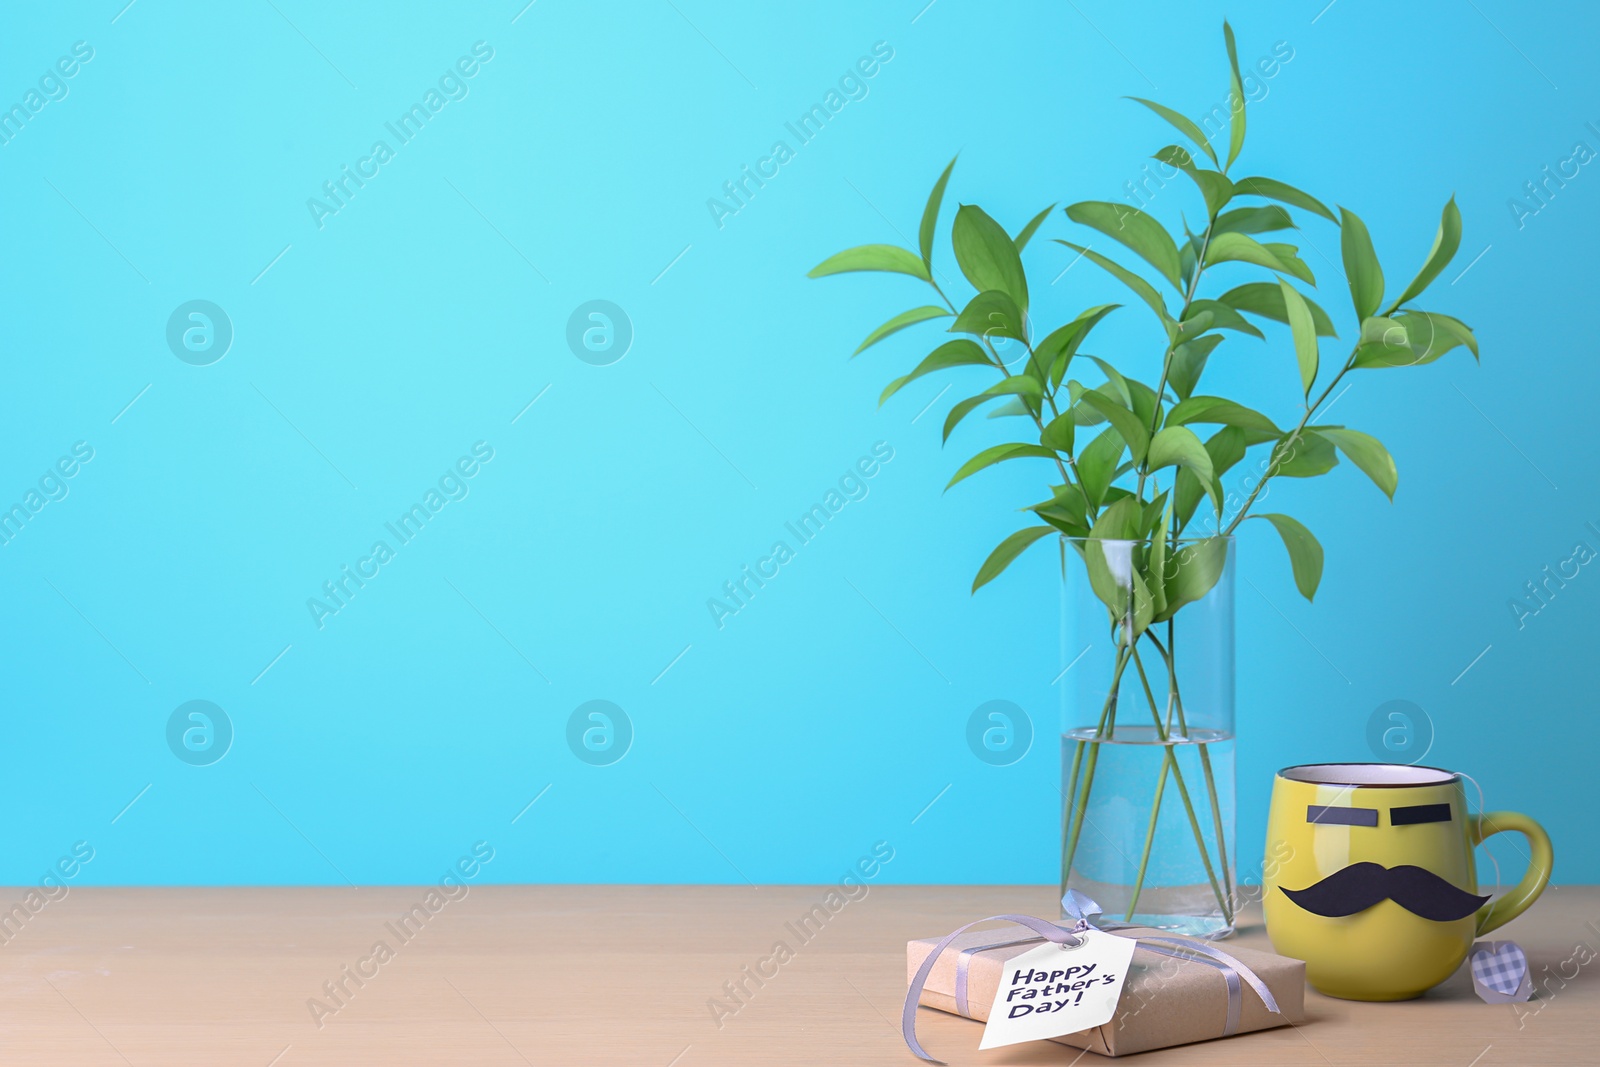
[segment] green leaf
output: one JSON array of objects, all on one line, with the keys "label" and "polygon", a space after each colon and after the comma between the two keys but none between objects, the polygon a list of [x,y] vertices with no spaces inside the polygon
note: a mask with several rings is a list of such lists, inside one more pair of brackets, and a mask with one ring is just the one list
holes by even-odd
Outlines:
[{"label": "green leaf", "polygon": [[1471,329],[1459,320],[1439,313],[1417,311],[1404,313],[1397,317],[1405,325],[1410,335],[1415,338],[1424,333],[1421,324],[1425,322],[1432,328],[1427,350],[1435,359],[1459,344],[1468,348],[1476,360],[1479,355],[1477,340]]},{"label": "green leaf", "polygon": [[1073,452],[1075,437],[1075,418],[1070,411],[1056,416],[1042,429],[1040,439],[1043,446],[1069,455]]},{"label": "green leaf", "polygon": [[1444,208],[1434,243],[1425,264],[1394,305],[1396,309],[1424,291],[1452,259],[1459,247],[1462,233],[1462,225],[1459,210],[1452,196]]},{"label": "green leaf", "polygon": [[1102,512],[1093,525],[1090,535],[1096,539],[1110,541],[1134,540],[1140,538],[1143,531],[1141,502],[1129,495],[1118,499]]},{"label": "green leaf", "polygon": [[1065,509],[1051,504],[1043,504],[1024,509],[1032,511],[1056,529],[1070,537],[1081,538],[1088,536],[1088,529],[1084,524],[1075,520],[1073,515]]},{"label": "green leaf", "polygon": [[1041,458],[1052,459],[1057,458],[1052,450],[1038,445],[1022,443],[1008,443],[989,447],[981,451],[961,466],[946,485],[946,490],[979,471],[1010,459],[1027,458]]},{"label": "green leaf", "polygon": [[1165,583],[1167,568],[1168,539],[1170,535],[1171,512],[1166,509],[1165,504],[1167,494],[1163,493],[1152,506],[1159,502],[1158,519],[1152,532],[1145,569],[1146,583],[1152,599],[1153,618],[1164,612],[1167,606]]},{"label": "green leaf", "polygon": [[1059,386],[1072,359],[1088,334],[1108,313],[1122,306],[1115,304],[1108,304],[1087,309],[1071,322],[1053,331],[1034,347],[1034,356],[1042,366],[1049,368],[1049,377],[1052,389]]},{"label": "green leaf", "polygon": [[995,419],[1007,417],[1032,417],[1033,409],[1026,401],[1019,397],[1013,398],[989,410],[985,417],[989,419]]},{"label": "green leaf", "polygon": [[1114,398],[1133,412],[1144,426],[1155,425],[1157,400],[1154,389],[1135,379],[1125,377],[1110,363],[1098,357],[1088,356],[1107,376],[1108,383],[1098,391]]},{"label": "green leaf", "polygon": [[895,246],[878,244],[855,247],[832,256],[811,270],[807,277],[815,278],[853,271],[875,271],[907,274],[925,281],[931,280],[928,266],[915,254]]},{"label": "green leaf", "polygon": [[1365,224],[1353,213],[1341,207],[1341,243],[1342,257],[1354,307],[1358,320],[1364,320],[1374,315],[1382,302],[1384,277]]},{"label": "green leaf", "polygon": [[1255,195],[1285,203],[1317,214],[1333,222],[1339,221],[1330,209],[1319,200],[1286,183],[1263,177],[1251,177],[1234,182],[1235,195]]},{"label": "green leaf", "polygon": [[1224,35],[1231,71],[1232,112],[1230,120],[1230,144],[1227,166],[1231,167],[1242,149],[1246,134],[1246,103],[1237,58],[1234,35],[1230,25],[1224,20]]},{"label": "green leaf", "polygon": [[1201,240],[1188,231],[1185,221],[1186,240],[1180,248],[1180,276],[1185,287],[1185,293],[1192,283],[1198,257],[1202,247]]},{"label": "green leaf", "polygon": [[1079,517],[1084,519],[1083,525],[1087,528],[1090,524],[1087,520],[1087,502],[1079,486],[1069,483],[1052,486],[1052,492],[1055,503],[1076,513]]},{"label": "green leaf", "polygon": [[1163,575],[1167,603],[1163,611],[1153,618],[1153,622],[1165,621],[1186,605],[1202,599],[1211,592],[1224,572],[1228,558],[1228,539],[1218,536],[1192,542],[1179,548],[1170,559]]},{"label": "green leaf", "polygon": [[1027,282],[1017,249],[1003,228],[980,208],[973,205],[964,205],[959,208],[952,230],[952,241],[958,265],[969,282],[979,291],[997,290],[1009,296],[1021,311],[1026,312],[1029,301]]},{"label": "green leaf", "polygon": [[1060,529],[1071,527],[1075,536],[1087,536],[1089,525],[1087,514],[1088,504],[1080,488],[1071,483],[1052,486],[1052,500],[1032,506],[1025,510],[1032,510]]},{"label": "green leaf", "polygon": [[1291,434],[1286,434],[1274,451],[1275,474],[1284,477],[1303,478],[1319,476],[1328,472],[1338,465],[1338,455],[1332,442],[1310,430],[1302,430],[1297,438],[1290,444]]},{"label": "green leaf", "polygon": [[1381,344],[1405,348],[1409,343],[1409,335],[1403,325],[1394,318],[1375,316],[1362,320],[1358,340],[1359,345]]},{"label": "green leaf", "polygon": [[1352,361],[1353,368],[1417,366],[1423,351],[1411,347],[1408,331],[1395,319],[1380,316],[1363,320],[1359,342]]},{"label": "green leaf", "polygon": [[1153,539],[1155,529],[1165,510],[1170,493],[1165,490],[1158,494],[1143,507],[1138,529],[1141,539],[1148,538]]},{"label": "green leaf", "polygon": [[1104,415],[1119,434],[1122,440],[1130,446],[1130,451],[1135,462],[1143,462],[1149,443],[1149,436],[1145,425],[1133,411],[1119,403],[1113,398],[1098,391],[1090,391],[1083,395],[1082,402],[1091,406]]},{"label": "green leaf", "polygon": [[[1280,272],[1298,275],[1296,268],[1282,261],[1273,251],[1247,235],[1235,232],[1228,232],[1213,236],[1207,247],[1205,265],[1209,267],[1221,262],[1236,261],[1249,263]],[[1299,269],[1304,270],[1302,263]]]},{"label": "green leaf", "polygon": [[1126,447],[1124,440],[1114,427],[1108,427],[1084,448],[1078,458],[1077,465],[1084,492],[1091,505],[1096,508],[1100,506],[1113,479],[1121,456]]},{"label": "green leaf", "polygon": [[1181,344],[1174,349],[1168,372],[1168,383],[1181,400],[1188,399],[1197,384],[1211,353],[1224,339],[1221,334],[1208,334],[1193,341]]},{"label": "green leaf", "polygon": [[1196,435],[1185,426],[1170,426],[1157,433],[1151,441],[1147,458],[1147,469],[1152,472],[1170,466],[1180,467],[1193,473],[1212,498],[1214,505],[1220,513],[1221,500],[1215,489],[1215,476],[1209,453]]},{"label": "green leaf", "polygon": [[948,331],[955,333],[966,333],[985,338],[1002,337],[1026,342],[1022,312],[1007,293],[997,290],[987,290],[977,294],[965,307]]},{"label": "green leaf", "polygon": [[1397,488],[1398,476],[1394,460],[1385,447],[1374,437],[1357,431],[1346,429],[1325,428],[1319,430],[1319,435],[1332,441],[1337,448],[1372,480],[1391,500]]},{"label": "green leaf", "polygon": [[1190,303],[1189,310],[1192,317],[1202,312],[1209,312],[1211,316],[1210,329],[1227,329],[1249,334],[1259,339],[1264,339],[1262,332],[1240,315],[1236,309],[1218,300],[1208,299],[1197,299]]},{"label": "green leaf", "polygon": [[1101,514],[1091,531],[1089,540],[1077,547],[1083,554],[1091,585],[1098,598],[1107,606],[1116,625],[1124,631],[1121,641],[1133,640],[1149,625],[1154,613],[1154,603],[1140,570],[1142,524],[1139,502],[1130,496],[1118,499]]},{"label": "green leaf", "polygon": [[1042,388],[1047,385],[1048,377],[1048,366],[1038,357],[1037,350],[1028,353],[1027,360],[1020,373],[1034,379],[1039,382]]},{"label": "green leaf", "polygon": [[1175,144],[1160,149],[1152,158],[1182,170],[1195,184],[1200,191],[1207,207],[1207,218],[1215,217],[1233,195],[1232,184],[1225,175],[1217,171],[1197,167],[1191,152]]},{"label": "green leaf", "polygon": [[1210,214],[1215,215],[1230,201],[1233,195],[1232,183],[1222,173],[1197,168],[1191,173],[1191,177],[1199,187]]},{"label": "green leaf", "polygon": [[891,397],[909,383],[932,372],[967,365],[991,365],[987,355],[976,342],[963,338],[949,341],[941,345],[931,353],[910,373],[895,379],[882,392],[879,402],[880,407]]},{"label": "green leaf", "polygon": [[[943,431],[943,440],[947,441],[954,428],[974,410],[983,404],[1002,396],[1022,396],[1031,401],[1037,402],[1042,394],[1039,383],[1031,377],[1016,375],[1004,379],[992,385],[981,392],[956,404],[947,415]],[[1036,403],[1031,406],[1031,410],[1037,410]]]},{"label": "green leaf", "polygon": [[1214,499],[1222,499],[1221,477],[1245,456],[1247,449],[1245,432],[1235,427],[1224,427],[1205,442],[1206,451],[1211,458],[1214,475],[1211,489],[1205,488],[1191,471],[1180,468],[1175,479],[1174,500],[1174,516],[1180,527],[1188,523],[1203,495],[1210,495]]},{"label": "green leaf", "polygon": [[1239,427],[1225,427],[1212,436],[1206,443],[1207,449],[1212,458],[1213,468],[1218,479],[1245,457],[1249,446],[1252,442],[1248,433]]},{"label": "green leaf", "polygon": [[[1129,378],[1125,381],[1131,397],[1131,408],[1145,426],[1157,426],[1161,425],[1158,400],[1153,388],[1135,379]],[[1098,363],[1103,362],[1096,357],[1089,357]]]},{"label": "green leaf", "polygon": [[996,397],[986,392],[972,396],[955,404],[947,414],[942,433],[942,440],[947,442],[955,427],[962,421],[974,410],[984,404],[993,401]]},{"label": "green leaf", "polygon": [[1179,343],[1187,343],[1211,329],[1216,316],[1209,310],[1195,310],[1191,304],[1190,313],[1179,325],[1174,339]]},{"label": "green leaf", "polygon": [[1056,205],[1052,204],[1040,212],[1023,227],[1012,241],[1019,255],[1025,248],[1031,238]]},{"label": "green leaf", "polygon": [[1012,375],[990,386],[985,392],[994,395],[1016,395],[1038,400],[1042,394],[1042,387],[1036,379],[1023,375]]},{"label": "green leaf", "polygon": [[1321,579],[1324,562],[1324,552],[1319,542],[1304,525],[1287,515],[1275,513],[1264,513],[1250,517],[1267,520],[1274,526],[1288,551],[1297,588],[1308,601],[1313,600]]},{"label": "green leaf", "polygon": [[1269,432],[1275,437],[1281,436],[1282,432],[1267,416],[1237,403],[1220,397],[1199,396],[1186,399],[1174,406],[1168,414],[1165,424],[1170,427],[1198,423],[1222,424]]},{"label": "green leaf", "polygon": [[981,587],[991,581],[1004,571],[1023,551],[1042,538],[1057,533],[1053,526],[1032,526],[1016,532],[1004,539],[991,553],[981,566],[971,587],[974,593]]},{"label": "green leaf", "polygon": [[1085,504],[1080,493],[1077,494],[1076,508],[1064,500],[1059,491],[1065,487],[1058,486],[1056,500],[1031,506],[1027,509],[1033,512],[1057,529],[1071,537],[1080,538],[1087,537],[1089,532],[1088,524],[1084,511]]},{"label": "green leaf", "polygon": [[[1223,294],[1218,300],[1240,311],[1257,315],[1287,324],[1288,320],[1285,300],[1279,285],[1267,282],[1257,282],[1242,285]],[[1338,336],[1332,320],[1318,304],[1302,294],[1302,298],[1312,314],[1318,336]]]},{"label": "green leaf", "polygon": [[[1099,549],[1097,554],[1103,566],[1107,556],[1120,555],[1131,558],[1132,564],[1125,573],[1127,583],[1121,603],[1111,609],[1120,631],[1119,643],[1137,639],[1149,626],[1154,618],[1156,603],[1145,578],[1138,566],[1137,557],[1143,553],[1143,546],[1135,542],[1098,542],[1088,542],[1092,549]],[[1118,564],[1118,577],[1123,575],[1122,564]]]},{"label": "green leaf", "polygon": [[1165,229],[1151,216],[1123,205],[1096,201],[1085,201],[1068,206],[1065,211],[1072,221],[1089,226],[1124,245],[1152,265],[1178,290],[1182,291],[1179,256],[1175,242]]},{"label": "green leaf", "polygon": [[[1088,390],[1074,379],[1067,383],[1073,406],[1071,409],[1076,425],[1081,427],[1096,425],[1108,421],[1096,408],[1081,403],[1082,397]],[[1114,390],[1107,385],[1099,387],[1096,391],[1114,396]]]},{"label": "green leaf", "polygon": [[1164,119],[1182,134],[1190,139],[1193,144],[1207,154],[1214,164],[1220,165],[1217,155],[1210,145],[1206,135],[1198,125],[1182,114],[1153,101],[1137,97],[1126,97],[1148,108]]},{"label": "green leaf", "polygon": [[1283,264],[1288,273],[1312,286],[1316,285],[1315,277],[1309,267],[1298,255],[1299,249],[1294,245],[1278,242],[1262,242],[1262,246],[1270,252]]},{"label": "green leaf", "polygon": [[1233,232],[1252,234],[1298,228],[1286,210],[1275,205],[1237,208],[1218,217],[1212,228],[1212,233]]},{"label": "green leaf", "polygon": [[1097,357],[1089,356],[1107,377],[1107,383],[1098,390],[1119,400],[1122,405],[1136,411],[1128,382],[1116,367]]},{"label": "green leaf", "polygon": [[1417,311],[1403,313],[1395,318],[1405,329],[1413,349],[1421,348],[1423,355],[1422,362],[1432,362],[1455,347],[1465,345],[1476,359],[1479,355],[1477,341],[1470,328],[1458,320],[1446,315],[1428,312]]},{"label": "green leaf", "polygon": [[933,188],[926,204],[919,228],[919,243],[922,260],[926,268],[931,270],[931,257],[938,216],[946,187],[957,158],[952,158]]},{"label": "green leaf", "polygon": [[872,331],[853,353],[852,358],[882,339],[910,326],[936,318],[949,317],[949,311],[941,307],[929,305],[906,311],[892,318]]},{"label": "green leaf", "polygon": [[1090,248],[1061,239],[1054,239],[1059,243],[1076,251],[1107,271],[1131,289],[1147,303],[1165,326],[1170,326],[1173,321],[1159,292],[1142,278]]},{"label": "green leaf", "polygon": [[1155,390],[1135,378],[1123,378],[1122,373],[1097,355],[1091,355],[1091,359],[1106,375],[1106,384],[1093,391],[1106,396],[1138,416],[1140,426],[1155,426]]},{"label": "green leaf", "polygon": [[1301,294],[1281,278],[1279,283],[1286,310],[1286,315],[1290,328],[1304,391],[1308,397],[1319,371],[1319,354],[1315,323],[1310,310]]},{"label": "green leaf", "polygon": [[1420,365],[1433,362],[1456,347],[1465,345],[1477,359],[1478,349],[1476,338],[1465,324],[1449,316],[1427,312],[1405,312],[1391,319],[1373,318],[1363,324],[1363,342],[1357,349],[1351,366],[1361,369]]}]

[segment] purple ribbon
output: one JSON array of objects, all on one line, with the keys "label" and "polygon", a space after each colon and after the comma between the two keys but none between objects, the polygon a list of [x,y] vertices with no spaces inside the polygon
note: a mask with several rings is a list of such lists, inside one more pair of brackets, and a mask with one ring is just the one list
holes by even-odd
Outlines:
[{"label": "purple ribbon", "polygon": [[1036,937],[1014,939],[963,949],[958,953],[955,983],[955,997],[958,1014],[971,1017],[967,994],[968,990],[970,961],[978,954],[995,949],[1041,943],[1041,939]]},{"label": "purple ribbon", "polygon": [[[910,984],[902,1013],[902,1035],[909,1049],[921,1059],[943,1066],[943,1062],[935,1059],[922,1047],[915,1034],[916,1011],[927,979],[940,956],[960,934],[986,921],[1006,921],[1027,927],[1039,936],[992,943],[963,950],[958,954],[955,993],[958,1013],[970,1017],[967,993],[969,963],[976,954],[990,950],[1049,941],[1072,948],[1084,942],[1077,934],[1092,929],[1091,919],[1103,913],[1097,902],[1073,888],[1062,899],[1063,909],[1073,922],[1070,928],[1030,916],[1008,914],[989,917],[965,925],[943,938],[928,954]],[[1250,985],[1271,1013],[1282,1014],[1270,989],[1247,965],[1225,952],[1210,945],[1183,938],[1148,936],[1131,938],[1150,951],[1181,960],[1204,963],[1218,970],[1227,985],[1228,1001],[1223,1037],[1236,1034],[1242,1010],[1242,982]],[[1116,936],[1129,936],[1106,930]]]},{"label": "purple ribbon", "polygon": [[933,1058],[920,1044],[915,1033],[916,1012],[922,990],[930,973],[938,958],[957,936],[983,922],[1003,920],[1027,927],[1039,935],[1039,940],[1048,940],[1062,945],[1077,946],[1083,942],[1075,933],[1048,921],[1025,915],[1006,914],[978,920],[963,926],[941,940],[922,963],[909,988],[902,1014],[902,1034],[908,1046],[919,1058],[943,1067],[944,1063]]}]

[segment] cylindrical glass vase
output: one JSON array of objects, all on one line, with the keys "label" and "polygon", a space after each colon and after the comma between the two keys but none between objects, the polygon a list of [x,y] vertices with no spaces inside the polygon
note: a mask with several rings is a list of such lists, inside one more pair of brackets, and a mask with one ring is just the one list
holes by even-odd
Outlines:
[{"label": "cylindrical glass vase", "polygon": [[1062,663],[1062,890],[1078,888],[1103,906],[1103,922],[1134,923],[1196,936],[1225,936],[1232,932],[1238,896],[1235,883],[1234,654],[1234,542],[1231,536],[1192,540],[1139,541],[1063,538]]}]

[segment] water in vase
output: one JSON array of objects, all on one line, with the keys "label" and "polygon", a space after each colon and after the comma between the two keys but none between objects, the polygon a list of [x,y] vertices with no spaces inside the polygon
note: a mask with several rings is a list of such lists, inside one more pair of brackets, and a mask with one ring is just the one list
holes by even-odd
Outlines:
[{"label": "water in vase", "polygon": [[1104,908],[1103,922],[1129,922],[1197,936],[1223,936],[1231,932],[1238,891],[1233,881],[1235,797],[1234,790],[1234,737],[1227,732],[1196,730],[1164,742],[1155,727],[1118,726],[1111,738],[1098,738],[1094,728],[1073,729],[1062,735],[1062,778],[1066,800],[1063,823],[1063,887],[1084,891]]}]

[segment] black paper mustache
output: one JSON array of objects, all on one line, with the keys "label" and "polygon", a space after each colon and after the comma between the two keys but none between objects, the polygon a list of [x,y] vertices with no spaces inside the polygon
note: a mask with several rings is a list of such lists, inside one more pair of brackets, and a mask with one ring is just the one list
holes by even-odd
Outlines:
[{"label": "black paper mustache", "polygon": [[1439,922],[1455,921],[1471,915],[1490,898],[1470,894],[1432,872],[1418,866],[1402,865],[1391,868],[1372,862],[1359,862],[1346,867],[1307,887],[1296,891],[1279,886],[1293,902],[1311,913],[1326,917],[1342,917],[1354,914],[1389,899],[1421,918]]}]

